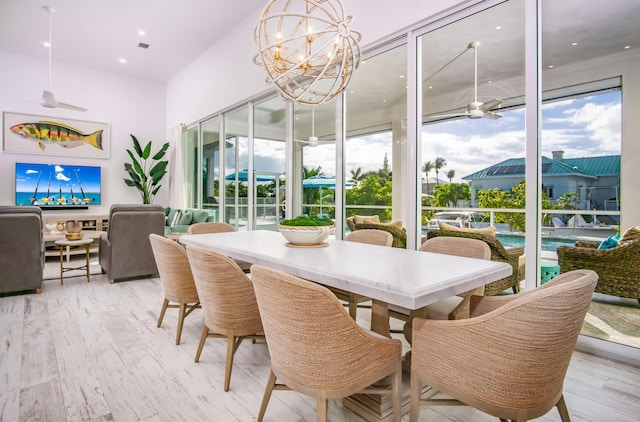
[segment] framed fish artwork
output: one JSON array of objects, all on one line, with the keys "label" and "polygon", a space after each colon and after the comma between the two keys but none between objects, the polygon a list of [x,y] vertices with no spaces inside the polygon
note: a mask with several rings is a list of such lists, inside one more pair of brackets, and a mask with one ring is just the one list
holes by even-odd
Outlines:
[{"label": "framed fish artwork", "polygon": [[110,142],[109,125],[105,123],[54,117],[8,112],[3,112],[3,151],[11,153],[34,154],[44,154],[50,156],[61,156],[91,158],[101,158],[108,159]]}]

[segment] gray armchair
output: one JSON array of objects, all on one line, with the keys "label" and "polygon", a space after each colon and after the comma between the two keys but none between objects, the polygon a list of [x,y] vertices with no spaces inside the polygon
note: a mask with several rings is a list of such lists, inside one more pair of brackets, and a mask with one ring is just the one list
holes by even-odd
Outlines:
[{"label": "gray armchair", "polygon": [[3,274],[0,280],[0,293],[14,292],[30,290],[35,290],[40,294],[42,287],[44,263],[44,246],[41,211],[40,207],[30,206],[21,207],[13,206],[0,206],[0,266]]},{"label": "gray armchair", "polygon": [[117,279],[139,277],[158,274],[158,271],[149,239],[150,234],[164,235],[165,216],[163,207],[159,205],[141,205],[115,204],[110,207],[108,232],[100,236],[100,245],[99,258],[102,271],[108,275],[111,284]]}]

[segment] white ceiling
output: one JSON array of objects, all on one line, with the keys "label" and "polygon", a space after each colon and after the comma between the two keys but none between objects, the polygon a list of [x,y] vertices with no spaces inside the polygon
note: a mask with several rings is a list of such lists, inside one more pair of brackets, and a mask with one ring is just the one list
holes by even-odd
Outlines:
[{"label": "white ceiling", "polygon": [[[0,50],[44,59],[48,58],[48,49],[42,45],[49,37],[49,16],[42,5],[53,6],[56,11],[53,18],[53,61],[84,66],[163,82],[168,80],[212,45],[238,22],[254,15],[257,22],[266,1],[187,0],[0,0]],[[137,47],[140,41],[151,45],[147,50]],[[139,36],[138,30],[144,30],[147,35]],[[119,62],[120,57],[128,61],[124,64]]]}]

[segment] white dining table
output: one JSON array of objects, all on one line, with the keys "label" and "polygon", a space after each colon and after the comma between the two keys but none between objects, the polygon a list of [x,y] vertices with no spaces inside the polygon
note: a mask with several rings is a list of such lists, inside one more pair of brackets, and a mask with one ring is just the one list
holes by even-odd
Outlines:
[{"label": "white dining table", "polygon": [[186,245],[216,251],[232,258],[265,266],[321,284],[371,298],[373,303],[372,310],[371,329],[389,337],[388,318],[388,304],[415,310],[443,299],[475,288],[511,275],[512,267],[506,263],[425,252],[331,239],[326,240],[327,247],[291,247],[278,231],[254,231],[188,235],[181,236],[179,241]]}]

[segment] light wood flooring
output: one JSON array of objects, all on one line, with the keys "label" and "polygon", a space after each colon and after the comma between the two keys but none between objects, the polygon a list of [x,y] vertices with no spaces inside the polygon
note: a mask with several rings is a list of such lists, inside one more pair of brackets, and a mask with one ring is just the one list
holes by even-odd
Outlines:
[{"label": "light wood flooring", "polygon": [[[175,346],[176,311],[169,310],[161,328],[156,328],[157,317],[162,303],[162,290],[158,279],[140,279],[110,285],[105,275],[95,275],[89,284],[83,276],[66,279],[63,287],[55,279],[45,281],[42,294],[0,297],[0,421],[252,421],[256,419],[269,369],[269,357],[266,344],[244,342],[236,354],[229,393],[223,391],[224,364],[226,348],[223,339],[208,339],[198,364],[193,361],[202,325],[202,315],[199,310],[186,319],[181,345]],[[640,369],[576,352],[570,366],[565,384],[565,398],[573,421],[638,421],[640,413]],[[265,421],[315,421],[314,399],[292,392],[275,391],[266,413]],[[422,408],[420,421],[496,421],[496,419],[467,407]],[[362,421],[359,417],[344,408],[340,401],[332,401],[329,412],[330,421]],[[560,421],[557,411],[553,410],[540,421]],[[366,317],[366,312],[359,309],[359,315]]]}]

